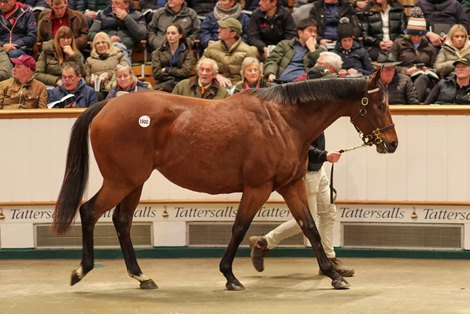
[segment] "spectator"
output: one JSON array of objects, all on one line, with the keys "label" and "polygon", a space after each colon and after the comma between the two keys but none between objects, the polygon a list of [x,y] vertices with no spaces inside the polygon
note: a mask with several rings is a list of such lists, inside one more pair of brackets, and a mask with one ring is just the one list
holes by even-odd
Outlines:
[{"label": "spectator", "polygon": [[248,34],[249,39],[248,43],[258,48],[259,55],[261,60],[265,60],[269,54],[269,46],[277,45],[280,41],[294,38],[296,35],[295,24],[291,13],[285,8],[280,5],[277,0],[259,0],[259,8],[252,13],[249,25]]},{"label": "spectator", "polygon": [[33,57],[24,54],[17,58],[12,58],[10,59],[15,65],[13,69],[13,77],[0,82],[0,109],[23,109],[46,108],[47,102],[47,95],[46,86],[37,80],[33,79],[33,75],[36,68],[36,63]]},{"label": "spectator", "polygon": [[143,11],[148,9],[155,10],[157,9],[165,6],[167,2],[166,0],[139,0],[139,3],[141,7],[142,12]]},{"label": "spectator", "polygon": [[0,81],[6,80],[7,79],[11,77],[12,69],[12,65],[8,56],[4,50],[0,47]]},{"label": "spectator", "polygon": [[90,56],[85,63],[86,83],[95,87],[95,91],[101,91],[98,95],[98,99],[101,100],[105,98],[105,94],[109,91],[112,81],[114,81],[114,70],[116,65],[120,63],[127,62],[127,59],[122,49],[113,46],[110,37],[105,32],[99,32],[94,37],[92,44],[92,48]]},{"label": "spectator", "polygon": [[61,26],[57,32],[53,40],[51,40],[43,44],[42,50],[38,58],[36,70],[35,74],[35,78],[40,81],[49,86],[61,86],[62,84],[61,75],[62,77],[62,71],[61,67],[63,63],[71,61],[80,65],[81,69],[80,74],[84,75],[83,57],[77,47],[73,32],[68,26]]},{"label": "spectator", "polygon": [[199,16],[205,16],[211,12],[218,1],[219,0],[188,0],[187,3],[188,3],[188,7],[192,8]]},{"label": "spectator", "polygon": [[132,74],[132,69],[130,65],[126,63],[116,65],[115,73],[116,81],[113,83],[109,93],[108,92],[107,98],[111,98],[119,96],[130,93],[141,91],[148,90],[149,84],[146,82],[139,81],[137,77]]},{"label": "spectator", "polygon": [[154,12],[152,19],[148,27],[149,33],[148,35],[149,43],[153,49],[158,49],[162,46],[166,39],[166,30],[169,25],[173,23],[179,23],[183,29],[189,45],[193,46],[195,40],[199,34],[200,22],[195,11],[187,6],[183,0],[169,0],[165,7],[159,9]]},{"label": "spectator", "polygon": [[136,10],[131,0],[112,0],[110,5],[98,14],[89,30],[88,39],[93,40],[96,34],[102,31],[109,35],[113,44],[118,46],[118,47],[128,51],[130,55],[135,43],[146,38],[147,32],[145,20],[141,12]]},{"label": "spectator", "polygon": [[327,50],[316,42],[317,30],[316,22],[310,19],[304,19],[297,24],[297,35],[295,38],[281,41],[273,50],[266,60],[265,67],[265,75],[270,83],[275,80],[282,82],[290,82],[305,77],[307,71],[314,66],[320,53]]},{"label": "spectator", "polygon": [[15,0],[2,0],[0,3],[1,16],[0,27],[0,45],[10,58],[16,58],[26,54],[27,49],[31,51],[37,37],[37,32],[36,21],[34,15],[28,6]]},{"label": "spectator", "polygon": [[426,104],[470,104],[470,55],[458,59],[452,64],[455,66],[454,75],[439,81],[428,96],[425,101]]},{"label": "spectator", "polygon": [[74,100],[65,106],[66,107],[86,108],[98,102],[97,96],[93,88],[87,85],[81,74],[81,69],[80,65],[72,62],[65,62],[62,67],[61,85],[56,87],[49,92],[49,103],[59,101],[68,95],[74,95]]},{"label": "spectator", "polygon": [[81,12],[67,8],[67,0],[52,0],[51,5],[51,9],[46,9],[39,14],[38,23],[38,41],[41,42],[49,41],[55,37],[58,30],[62,25],[67,25],[72,31],[77,48],[83,51],[88,46],[88,41],[87,37],[88,31],[88,25],[85,17]]},{"label": "spectator", "polygon": [[396,68],[401,62],[395,59],[392,54],[381,54],[375,64],[381,68],[380,75],[380,79],[387,89],[388,95],[388,104],[417,104],[419,103],[415,87],[409,76],[397,72]]},{"label": "spectator", "polygon": [[243,80],[236,84],[234,90],[234,94],[246,89],[257,88],[263,88],[273,86],[274,84],[266,81],[263,77],[263,68],[261,64],[257,58],[250,57],[246,57],[242,63],[240,73]]},{"label": "spectator", "polygon": [[246,14],[242,13],[242,7],[239,0],[219,0],[211,13],[207,14],[202,23],[201,22],[199,37],[201,44],[201,49],[204,50],[210,44],[217,41],[219,28],[217,21],[230,17],[237,19],[242,24],[242,39],[246,44],[248,41],[248,28],[250,21],[250,17]]},{"label": "spectator", "polygon": [[[73,9],[77,10],[83,13],[87,20],[88,25],[91,26],[91,25],[96,18],[98,10],[102,10],[108,6],[108,0],[75,0],[75,4],[73,7]],[[70,0],[69,2],[69,9],[70,7]]]},{"label": "spectator", "polygon": [[445,78],[451,75],[454,69],[453,63],[458,59],[466,55],[470,54],[470,43],[468,39],[468,34],[466,29],[462,24],[457,24],[452,26],[442,47],[437,55],[434,65],[436,72],[441,78]]},{"label": "spectator", "polygon": [[338,40],[335,46],[334,52],[341,56],[343,63],[343,68],[339,74],[342,77],[347,75],[350,76],[370,75],[375,71],[370,56],[365,48],[355,40],[352,27],[347,17],[342,17],[337,29]]},{"label": "spectator", "polygon": [[418,8],[421,10],[427,23],[428,31],[426,35],[431,44],[437,47],[442,46],[446,38],[446,35],[453,24],[460,24],[464,25],[468,32],[470,28],[470,22],[461,4],[456,0],[417,0],[414,9]]},{"label": "spectator", "polygon": [[340,56],[333,52],[327,51],[322,51],[319,55],[317,60],[315,64],[307,73],[307,78],[311,79],[331,77],[337,77],[342,67],[343,62]]},{"label": "spectator", "polygon": [[245,0],[246,3],[244,7],[245,10],[250,11],[252,12],[258,8],[259,8],[259,0]]},{"label": "spectator", "polygon": [[185,38],[182,27],[178,24],[172,24],[167,28],[166,37],[167,39],[165,44],[159,49],[154,51],[152,58],[152,63],[153,75],[157,83],[154,89],[172,92],[176,84],[183,79],[187,78],[191,75],[191,71],[194,63],[193,58],[193,54]]},{"label": "spectator", "polygon": [[183,80],[176,85],[172,93],[185,96],[208,99],[219,99],[226,98],[228,94],[227,90],[219,84],[216,78],[218,71],[218,63],[211,59],[202,57],[199,61],[196,66],[197,73],[196,76]]},{"label": "spectator", "polygon": [[407,36],[395,40],[390,51],[397,60],[402,62],[397,71],[410,76],[416,88],[419,102],[424,102],[427,95],[438,80],[438,76],[433,72],[431,68],[435,61],[436,57],[436,52],[434,47],[426,38],[426,22],[422,16],[419,16],[419,11],[414,11],[415,16],[410,17],[406,31]]},{"label": "spectator", "polygon": [[359,39],[362,35],[362,31],[361,26],[355,11],[349,4],[347,0],[317,0],[314,4],[310,12],[310,17],[316,22],[318,30],[317,40],[322,45],[326,47],[329,46],[333,47],[337,40],[337,29],[339,21],[342,17],[347,17],[349,20],[353,28],[354,37]]},{"label": "spectator", "polygon": [[217,79],[222,86],[231,86],[241,80],[240,72],[242,60],[247,57],[257,57],[257,48],[248,45],[241,40],[242,29],[242,25],[237,19],[229,17],[218,21],[219,29],[219,41],[218,41],[211,45],[205,50],[203,55],[214,60],[218,63],[219,72],[217,76]]},{"label": "spectator", "polygon": [[[406,28],[407,20],[403,5],[397,0],[370,0],[368,5],[362,11],[357,7],[355,12],[361,12],[357,14],[363,26],[363,45],[367,50],[372,60],[377,60],[380,52],[386,53],[390,51],[394,40],[402,36]],[[367,3],[367,1],[356,1],[356,6],[361,3]]]}]

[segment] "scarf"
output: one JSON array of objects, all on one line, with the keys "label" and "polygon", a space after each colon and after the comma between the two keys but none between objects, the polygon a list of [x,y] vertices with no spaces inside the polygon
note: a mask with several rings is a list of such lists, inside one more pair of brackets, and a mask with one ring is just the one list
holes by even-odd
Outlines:
[{"label": "scarf", "polygon": [[217,21],[226,18],[231,17],[236,19],[240,16],[242,9],[239,3],[235,4],[232,8],[228,9],[228,10],[220,8],[218,3],[217,3],[213,11],[215,17]]}]

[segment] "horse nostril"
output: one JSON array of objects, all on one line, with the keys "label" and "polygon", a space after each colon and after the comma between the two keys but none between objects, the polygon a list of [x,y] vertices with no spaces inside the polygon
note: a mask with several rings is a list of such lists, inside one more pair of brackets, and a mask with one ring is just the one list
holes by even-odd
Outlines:
[{"label": "horse nostril", "polygon": [[388,150],[391,154],[392,153],[396,150],[398,146],[398,142],[396,141],[392,141],[394,142],[390,142],[388,146],[387,144]]}]

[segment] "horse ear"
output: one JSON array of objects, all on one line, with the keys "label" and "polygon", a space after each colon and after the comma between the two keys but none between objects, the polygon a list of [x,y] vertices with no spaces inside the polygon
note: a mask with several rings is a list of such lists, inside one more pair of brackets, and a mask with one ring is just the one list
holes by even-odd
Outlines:
[{"label": "horse ear", "polygon": [[370,88],[374,88],[379,85],[378,84],[380,79],[380,75],[381,69],[380,67],[379,69],[369,76],[369,79],[368,84]]}]

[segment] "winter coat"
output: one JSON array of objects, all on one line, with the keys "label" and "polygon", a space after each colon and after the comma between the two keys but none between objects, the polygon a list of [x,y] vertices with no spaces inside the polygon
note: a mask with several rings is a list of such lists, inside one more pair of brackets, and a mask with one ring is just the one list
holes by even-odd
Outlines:
[{"label": "winter coat", "polygon": [[349,69],[353,68],[364,75],[369,75],[376,71],[372,64],[372,61],[366,49],[361,46],[357,41],[354,41],[351,50],[347,51],[342,48],[339,41],[337,41],[334,51],[337,54],[342,58],[343,62],[342,69]]},{"label": "winter coat", "polygon": [[219,0],[203,0],[205,1],[197,0],[189,0],[187,1],[188,7],[189,7],[196,11],[198,15],[206,15],[211,12],[218,1]]},{"label": "winter coat", "polygon": [[19,2],[17,2],[18,6],[18,12],[12,14],[18,14],[16,19],[16,23],[12,25],[10,22],[6,20],[2,13],[0,16],[0,47],[7,43],[12,43],[16,44],[18,49],[32,48],[33,47],[37,37],[37,29],[35,17],[30,8],[30,7]]},{"label": "winter coat", "polygon": [[[83,12],[86,10],[96,11],[101,10],[107,7],[108,5],[108,0],[75,0],[75,5],[73,9]],[[70,0],[69,0],[69,4],[70,4]]]},{"label": "winter coat", "polygon": [[[153,75],[158,84],[154,85],[156,90],[168,89],[169,86],[172,90],[175,85],[182,80],[190,76],[194,63],[192,50],[185,46],[183,50],[178,53],[178,65],[171,67],[170,62],[172,56],[168,46],[164,45],[153,53],[152,58],[152,67]],[[160,71],[164,68],[166,68],[165,72]]]},{"label": "winter coat", "polygon": [[12,64],[9,58],[7,53],[0,46],[0,81],[6,80],[7,79],[11,77],[12,73]]},{"label": "winter coat", "polygon": [[[200,26],[200,30],[199,37],[201,46],[203,49],[207,48],[209,40],[218,41],[218,36],[219,26],[215,17],[213,13],[209,13],[204,19]],[[242,12],[237,18],[242,25],[242,40],[247,43],[248,41],[248,28],[250,21],[250,17]]]},{"label": "winter coat", "polygon": [[47,108],[48,101],[47,96],[46,86],[37,80],[32,79],[27,83],[23,85],[13,77],[11,78],[0,82],[0,109],[24,109]]},{"label": "winter coat", "polygon": [[269,45],[277,45],[280,41],[293,38],[297,35],[296,28],[292,15],[288,10],[281,6],[280,5],[271,21],[259,8],[252,12],[248,29],[249,44],[257,47],[258,51],[262,54],[265,47]]},{"label": "winter coat", "polygon": [[166,29],[170,24],[177,23],[181,25],[189,45],[192,46],[199,33],[200,23],[196,12],[185,4],[184,3],[181,9],[176,15],[167,5],[162,8],[156,10],[148,27],[148,36],[149,44],[155,49],[160,48],[166,40]]},{"label": "winter coat", "polygon": [[212,44],[205,50],[203,55],[216,61],[219,67],[219,74],[220,74],[231,80],[232,84],[234,84],[241,80],[240,69],[241,71],[241,64],[246,57],[252,57],[257,58],[258,52],[256,48],[245,43],[239,38],[229,49],[224,42],[220,40]]},{"label": "winter coat", "polygon": [[73,91],[68,91],[64,89],[63,85],[56,87],[49,92],[49,103],[60,100],[65,96],[71,94],[75,94],[75,105],[72,107],[81,108],[86,108],[98,102],[98,99],[94,89],[86,84],[85,79],[81,78],[77,86],[77,88]]},{"label": "winter coat", "polygon": [[127,15],[123,20],[117,19],[112,12],[111,4],[98,14],[89,30],[88,39],[92,40],[97,33],[102,31],[106,33],[110,36],[119,36],[127,49],[131,50],[138,41],[146,39],[147,31],[145,19],[141,12],[136,10],[132,2]]},{"label": "winter coat", "polygon": [[457,93],[458,88],[457,85],[455,75],[448,78],[440,80],[432,90],[428,96],[425,101],[426,104],[470,104],[470,85],[465,88],[461,93]]},{"label": "winter coat", "polygon": [[446,41],[439,51],[436,58],[434,65],[436,72],[440,77],[444,78],[449,76],[453,73],[455,66],[454,68],[453,62],[459,58],[470,54],[470,44],[469,40],[460,52],[451,44],[450,40],[446,40]]},{"label": "winter coat", "polygon": [[[327,23],[334,23],[334,21],[328,21],[325,13],[327,6],[323,0],[317,0],[314,4],[310,12],[310,16],[317,24],[317,32],[318,34],[317,39],[318,43],[319,41],[325,38],[325,32]],[[353,28],[353,33],[356,39],[362,37],[362,28],[359,21],[355,11],[351,6],[347,0],[338,0],[339,8],[337,19],[337,23],[343,17],[347,17]],[[336,40],[336,38],[327,38],[330,39]]]},{"label": "winter coat", "polygon": [[388,98],[389,104],[418,104],[419,102],[416,90],[414,85],[410,78],[407,75],[396,72],[391,82],[386,86],[388,94]]},{"label": "winter coat", "polygon": [[91,54],[87,59],[85,63],[85,67],[86,79],[87,84],[92,85],[92,81],[91,78],[92,74],[99,75],[105,72],[107,72],[110,79],[105,83],[104,88],[105,91],[109,91],[111,84],[115,79],[115,66],[120,63],[127,63],[127,59],[125,55],[122,50],[114,47],[110,49],[110,53],[106,59],[101,59],[99,55],[93,50]]},{"label": "winter coat", "polygon": [[[245,81],[240,81],[235,85],[233,93],[234,94],[241,92],[241,91],[246,89],[250,89],[250,87],[247,87]],[[262,78],[261,78],[259,82],[259,87],[257,88],[265,88],[269,87],[277,85],[275,84],[267,81]]]},{"label": "winter coat", "polygon": [[[267,78],[270,74],[274,74],[278,78],[281,74],[287,67],[291,61],[294,55],[294,46],[298,41],[297,37],[289,40],[283,40],[275,47],[266,60],[265,65],[265,75]],[[316,49],[313,53],[311,52],[307,52],[304,57],[304,64],[305,70],[307,73],[309,69],[314,66],[321,52],[326,51],[326,48],[317,44]]]},{"label": "winter coat", "polygon": [[[61,70],[61,66],[57,57],[56,52],[54,48],[54,42],[55,41],[51,40],[43,44],[41,53],[38,58],[34,78],[42,82],[46,85],[55,86],[57,82],[61,77],[62,73]],[[82,76],[85,75],[83,65],[83,57],[80,52],[77,52],[69,58],[67,54],[64,57],[64,62],[74,62],[80,65],[82,69]]]},{"label": "winter coat", "polygon": [[435,49],[425,37],[423,36],[420,44],[416,50],[413,45],[408,36],[403,37],[395,40],[390,51],[394,57],[398,60],[403,62],[396,68],[402,73],[405,73],[406,69],[414,65],[420,63],[424,63],[425,67],[431,68],[434,64],[436,57],[436,53]]},{"label": "winter coat", "polygon": [[134,85],[132,84],[130,89],[126,90],[121,89],[119,86],[112,86],[106,98],[108,99],[111,98],[119,96],[118,93],[130,93],[148,90],[148,86],[147,82],[142,82],[137,80]]},{"label": "winter coat", "polygon": [[449,26],[456,24],[461,24],[465,26],[468,32],[470,29],[470,22],[461,4],[456,0],[443,0],[439,1],[435,0],[417,0],[415,4],[416,7],[420,7],[422,10],[428,26],[432,28],[427,30],[432,30],[434,23],[438,23],[449,24]]},{"label": "winter coat", "polygon": [[198,76],[193,76],[193,77],[183,80],[177,84],[172,92],[174,94],[193,97],[207,99],[220,99],[225,98],[229,96],[227,91],[225,87],[220,86],[216,79],[213,79],[211,86],[205,90],[204,94],[201,94],[201,89],[198,85]]}]

